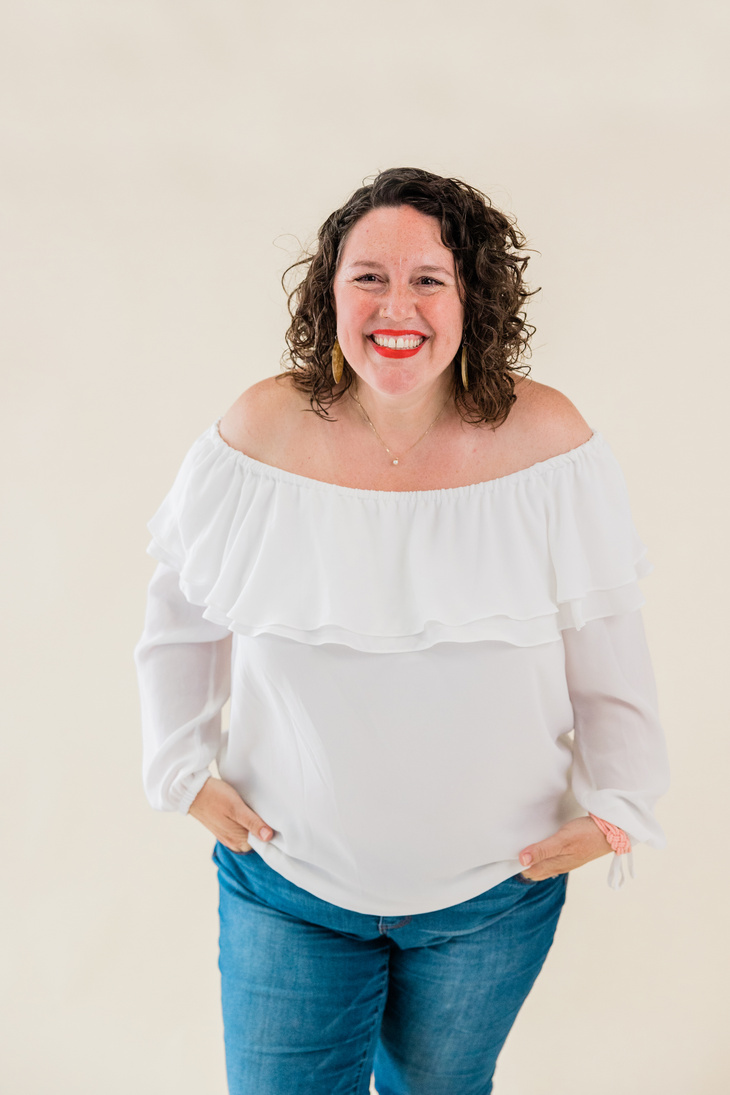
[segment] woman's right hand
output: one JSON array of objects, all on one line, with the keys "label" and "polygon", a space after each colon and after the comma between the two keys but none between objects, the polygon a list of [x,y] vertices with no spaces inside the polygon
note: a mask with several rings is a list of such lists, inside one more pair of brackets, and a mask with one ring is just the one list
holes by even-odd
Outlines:
[{"label": "woman's right hand", "polygon": [[189,809],[189,814],[201,822],[224,845],[232,851],[238,853],[246,853],[253,850],[248,842],[249,831],[253,831],[262,841],[269,841],[273,835],[271,828],[247,805],[229,783],[211,776],[200,790]]}]

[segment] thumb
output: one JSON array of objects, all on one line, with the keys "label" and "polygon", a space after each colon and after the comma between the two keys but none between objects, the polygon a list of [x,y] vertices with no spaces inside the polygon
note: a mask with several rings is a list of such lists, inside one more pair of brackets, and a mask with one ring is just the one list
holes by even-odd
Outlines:
[{"label": "thumb", "polygon": [[263,842],[271,839],[273,835],[271,827],[267,825],[261,817],[244,802],[239,796],[233,814],[234,820],[244,828],[258,836]]},{"label": "thumb", "polygon": [[553,836],[541,841],[537,842],[528,846],[521,851],[519,855],[519,860],[522,866],[527,867],[537,864],[557,854],[557,845]]}]

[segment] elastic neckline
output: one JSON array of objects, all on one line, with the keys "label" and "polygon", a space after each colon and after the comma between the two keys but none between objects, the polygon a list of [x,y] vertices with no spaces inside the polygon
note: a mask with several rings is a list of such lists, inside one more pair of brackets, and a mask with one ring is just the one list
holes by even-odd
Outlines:
[{"label": "elastic neckline", "polygon": [[268,478],[305,488],[340,494],[351,497],[385,499],[415,499],[457,498],[463,495],[485,492],[525,479],[546,474],[559,467],[573,463],[603,446],[605,442],[602,434],[594,429],[591,437],[580,445],[568,451],[508,474],[472,484],[448,488],[436,488],[420,490],[392,491],[351,487],[319,480],[282,469],[255,459],[230,445],[220,436],[219,427],[222,418],[218,418],[209,429],[209,436],[214,445],[252,472],[263,478]]}]

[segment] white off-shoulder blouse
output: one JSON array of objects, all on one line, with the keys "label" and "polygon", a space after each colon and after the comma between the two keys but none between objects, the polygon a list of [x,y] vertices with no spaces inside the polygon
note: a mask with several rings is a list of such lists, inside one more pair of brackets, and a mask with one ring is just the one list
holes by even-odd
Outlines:
[{"label": "white off-shoulder blouse", "polygon": [[[186,812],[210,773],[211,763],[275,832],[268,843],[251,834],[249,843],[280,875],[324,900],[367,915],[407,915],[444,908],[469,899],[520,871],[520,849],[553,834],[566,820],[591,812],[624,830],[633,844],[662,848],[667,842],[652,809],[669,784],[668,760],[640,612],[643,599],[638,582],[651,568],[631,517],[624,478],[607,442],[598,431],[580,447],[498,479],[463,487],[401,492],[365,490],[324,483],[262,463],[226,445],[215,422],[192,445],[166,498],[150,523],[150,553],[159,563],[150,583],[145,626],[134,653],[141,691],[145,791],[154,808]],[[608,885],[623,885],[622,862],[613,854]],[[221,728],[221,709],[230,696],[230,728]]]}]

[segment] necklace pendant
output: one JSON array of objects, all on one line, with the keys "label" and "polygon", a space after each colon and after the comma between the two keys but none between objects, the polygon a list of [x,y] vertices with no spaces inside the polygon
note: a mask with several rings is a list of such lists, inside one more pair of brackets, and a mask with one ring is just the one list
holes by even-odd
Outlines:
[{"label": "necklace pendant", "polygon": [[392,464],[394,465],[398,465],[399,462],[398,459],[393,459]]}]

